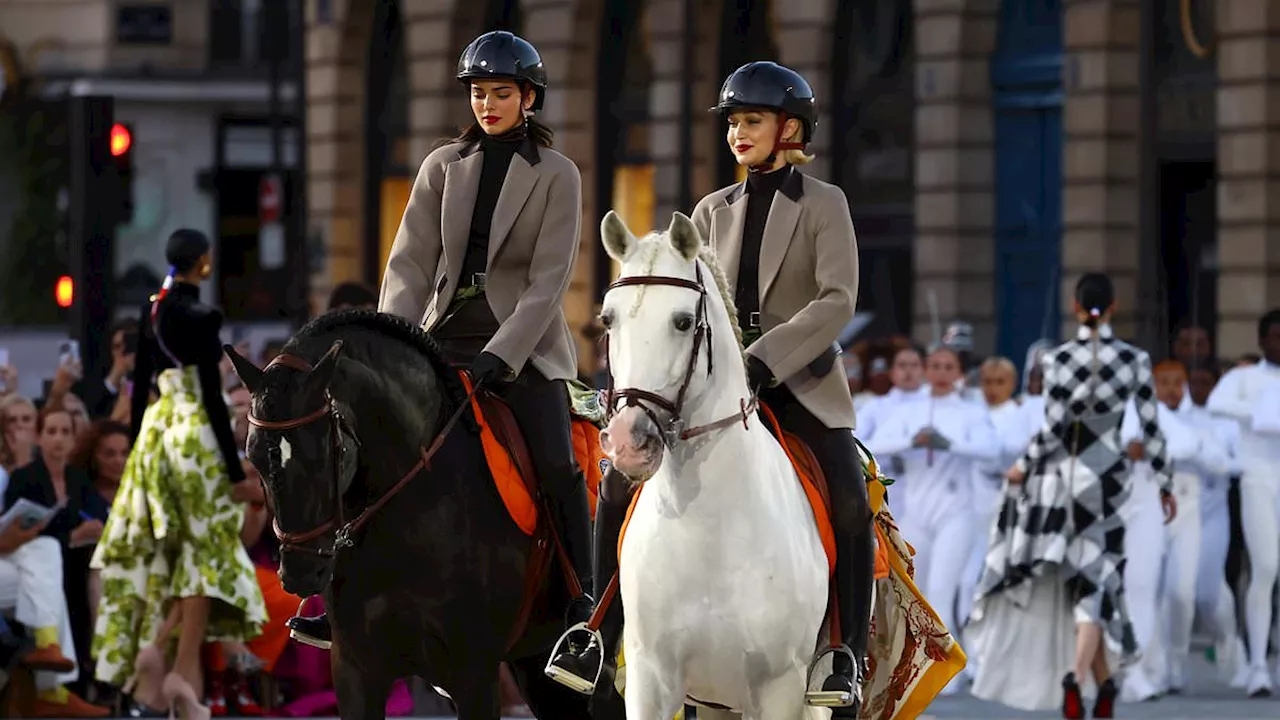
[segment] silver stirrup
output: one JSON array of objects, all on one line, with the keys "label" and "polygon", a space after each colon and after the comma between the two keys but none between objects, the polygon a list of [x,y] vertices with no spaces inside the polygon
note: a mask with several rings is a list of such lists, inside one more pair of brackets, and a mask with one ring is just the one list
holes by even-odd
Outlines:
[{"label": "silver stirrup", "polygon": [[313,638],[302,634],[290,628],[290,638],[303,644],[323,650],[330,650],[332,642]]},{"label": "silver stirrup", "polygon": [[[860,699],[861,693],[860,680],[858,670],[859,666],[851,649],[845,643],[837,647],[829,647],[815,655],[809,666],[806,675],[806,686],[805,703],[810,706],[830,708],[839,708],[852,706],[856,699]],[[819,663],[829,655],[834,655],[838,653],[846,655],[854,669],[853,686],[853,692],[818,690],[809,690],[813,674]]]},{"label": "silver stirrup", "polygon": [[[602,636],[598,630],[591,630],[585,622],[580,622],[568,628],[561,636],[551,651],[544,673],[550,679],[576,692],[586,695],[592,695],[602,672],[604,659],[603,655],[604,645]],[[601,661],[597,666],[593,680],[589,681],[554,665],[555,658],[559,656],[563,647],[570,636],[578,632],[587,632],[600,649]]]}]

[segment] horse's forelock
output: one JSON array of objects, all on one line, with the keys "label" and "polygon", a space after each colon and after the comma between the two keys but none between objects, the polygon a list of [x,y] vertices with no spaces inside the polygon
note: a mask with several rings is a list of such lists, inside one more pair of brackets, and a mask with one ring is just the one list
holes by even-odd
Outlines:
[{"label": "horse's forelock", "polygon": [[[643,268],[638,272],[625,272],[624,275],[634,276],[655,275],[660,258],[666,253],[669,259],[681,264],[687,264],[672,246],[665,230],[649,232],[637,241],[638,247],[628,265],[636,264]],[[730,286],[713,247],[704,242],[698,254],[697,261],[703,264],[721,298],[739,350],[744,352],[743,337],[736,306]],[[640,285],[629,313],[634,316],[638,311],[646,286]]]}]

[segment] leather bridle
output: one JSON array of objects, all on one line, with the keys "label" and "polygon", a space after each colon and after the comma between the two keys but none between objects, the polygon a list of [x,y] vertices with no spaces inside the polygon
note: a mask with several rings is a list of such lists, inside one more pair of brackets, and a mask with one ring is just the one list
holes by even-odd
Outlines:
[{"label": "leather bridle", "polygon": [[[659,429],[667,448],[673,447],[678,442],[740,423],[746,428],[749,417],[756,411],[758,402],[754,394],[748,399],[740,399],[740,411],[705,425],[686,428],[683,416],[683,408],[698,360],[701,348],[705,345],[707,357],[707,376],[711,375],[714,365],[711,323],[707,315],[707,289],[703,279],[701,265],[695,263],[695,280],[669,276],[643,275],[621,277],[606,288],[606,293],[620,287],[651,286],[665,286],[687,289],[698,293],[699,297],[695,312],[693,344],[681,384],[674,401],[654,392],[637,388],[615,388],[609,353],[607,331],[604,340],[604,352],[607,383],[604,398],[606,417],[611,418],[620,408],[617,403],[622,402],[622,407],[639,407]],[[654,406],[666,412],[670,419],[665,423],[660,420]]]},{"label": "leather bridle", "polygon": [[[360,441],[337,407],[329,390],[325,389],[323,406],[301,417],[278,421],[268,421],[257,417],[250,411],[248,421],[252,426],[271,431],[289,431],[328,418],[332,469],[330,481],[334,507],[332,517],[314,528],[299,532],[287,532],[281,528],[278,511],[272,507],[274,533],[280,542],[281,551],[300,551],[323,557],[333,557],[339,549],[354,547],[353,534],[366,524],[368,520],[421,471],[428,468],[431,460],[469,406],[471,399],[479,388],[478,384],[470,392],[429,445],[420,448],[420,458],[416,464],[374,502],[366,507],[349,521],[342,490],[342,470],[346,449],[342,441],[343,435],[349,437],[357,448],[361,447]],[[306,360],[291,354],[279,354],[263,369],[263,373],[278,365],[309,374],[314,368]],[[330,548],[308,544],[336,528],[335,539]]]}]

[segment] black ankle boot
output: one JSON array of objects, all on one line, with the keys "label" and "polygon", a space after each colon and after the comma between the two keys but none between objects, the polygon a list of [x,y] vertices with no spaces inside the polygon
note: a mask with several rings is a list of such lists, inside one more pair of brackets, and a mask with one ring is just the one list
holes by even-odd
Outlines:
[{"label": "black ankle boot", "polygon": [[331,630],[326,613],[316,617],[298,616],[293,617],[286,621],[286,625],[290,630],[290,636],[301,643],[325,650],[330,649],[332,643]]},{"label": "black ankle boot", "polygon": [[[584,631],[567,633],[561,640],[557,652],[548,665],[546,673],[550,678],[580,693],[591,695],[605,682],[611,684],[616,671],[616,657],[621,636],[623,615],[620,595],[615,595],[599,629],[601,643],[593,635]],[[611,472],[602,479],[593,538],[592,584],[598,593],[604,593],[617,570],[617,544],[629,501],[624,478]]]},{"label": "black ankle boot", "polygon": [[1114,718],[1114,706],[1119,693],[1119,689],[1116,684],[1114,678],[1109,678],[1099,686],[1092,715],[1093,718]]}]

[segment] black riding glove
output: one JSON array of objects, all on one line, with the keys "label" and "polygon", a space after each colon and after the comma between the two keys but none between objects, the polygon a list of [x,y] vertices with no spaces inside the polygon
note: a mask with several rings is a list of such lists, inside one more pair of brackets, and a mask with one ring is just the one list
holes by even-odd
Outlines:
[{"label": "black riding glove", "polygon": [[773,386],[776,382],[772,372],[765,363],[758,358],[752,355],[748,355],[747,362],[747,372],[749,388],[752,393],[757,394],[764,389]]},{"label": "black riding glove", "polygon": [[508,381],[513,373],[502,359],[490,352],[482,351],[469,366],[469,371],[473,383],[478,386],[483,385],[491,387],[501,382]]}]

